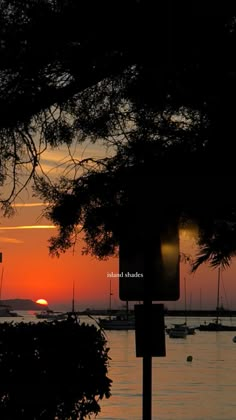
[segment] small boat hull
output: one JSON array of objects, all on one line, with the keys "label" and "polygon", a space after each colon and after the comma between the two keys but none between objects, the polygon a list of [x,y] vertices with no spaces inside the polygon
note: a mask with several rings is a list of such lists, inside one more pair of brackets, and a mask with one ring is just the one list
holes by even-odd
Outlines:
[{"label": "small boat hull", "polygon": [[124,319],[117,317],[118,318],[104,319],[99,319],[98,323],[101,328],[105,330],[134,330],[135,328],[135,320],[133,319]]},{"label": "small boat hull", "polygon": [[165,329],[170,338],[186,338],[188,334],[188,327],[186,325],[182,324],[175,324],[173,327]]},{"label": "small boat hull", "polygon": [[227,325],[219,323],[209,322],[211,323],[205,324],[200,324],[200,326],[198,328],[199,331],[236,331],[236,326],[232,325]]},{"label": "small boat hull", "polygon": [[46,310],[48,311],[44,311],[35,314],[36,318],[40,319],[49,320],[59,320],[66,319],[67,315],[66,313],[54,312],[55,311]]}]

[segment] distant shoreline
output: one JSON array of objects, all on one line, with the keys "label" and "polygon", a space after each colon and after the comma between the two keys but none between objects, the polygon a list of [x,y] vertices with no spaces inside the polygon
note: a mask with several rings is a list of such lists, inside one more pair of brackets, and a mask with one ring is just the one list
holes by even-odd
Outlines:
[{"label": "distant shoreline", "polygon": [[[207,317],[216,318],[217,314],[216,310],[208,309],[199,309],[189,310],[185,311],[184,309],[169,309],[165,308],[165,316],[182,317]],[[9,306],[13,310],[19,310],[23,311],[32,310],[39,310],[48,309],[48,306],[43,306],[29,299],[9,299],[7,300],[1,300],[0,304]],[[126,313],[126,309],[114,309],[110,311],[107,309],[92,309],[89,308],[85,310],[77,310],[77,313],[81,315],[102,315],[106,316],[110,314],[113,315],[124,313]],[[220,317],[236,317],[236,310],[229,310],[221,308],[217,315]],[[134,309],[129,308],[129,312],[130,314],[134,313]]]},{"label": "distant shoreline", "polygon": [[[216,310],[186,310],[188,311],[182,310],[167,310],[169,309],[165,310],[165,315],[167,316],[182,317],[188,316],[186,317],[210,317],[214,318],[218,315],[217,314]],[[118,313],[125,313],[125,311],[123,308],[122,310],[118,309],[109,311],[110,310],[94,309],[90,309],[92,310],[79,311],[79,314],[83,315],[109,315],[107,314],[115,315]],[[235,311],[223,310],[225,311],[220,311],[218,314],[219,317],[236,317],[236,309]],[[134,313],[134,310],[130,309],[129,312],[130,314]]]}]

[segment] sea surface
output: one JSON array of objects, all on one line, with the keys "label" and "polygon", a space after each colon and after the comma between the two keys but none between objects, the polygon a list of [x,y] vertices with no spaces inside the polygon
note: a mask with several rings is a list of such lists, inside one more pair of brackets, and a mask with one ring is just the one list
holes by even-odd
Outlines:
[{"label": "sea surface", "polygon": [[[153,357],[152,362],[152,420],[236,420],[236,345],[233,341],[236,332],[204,332],[196,331],[196,335],[190,335],[185,339],[174,339],[166,336],[166,357]],[[108,375],[113,381],[111,398],[100,401],[101,413],[97,416],[97,420],[143,420],[142,409],[142,398],[143,359],[135,355],[135,331],[106,331],[107,343],[110,349],[109,354],[111,358]],[[209,322],[212,319],[190,318],[187,324],[196,326],[205,321]],[[168,326],[175,322],[183,322],[183,318],[170,318],[166,317],[165,322]],[[21,320],[25,321],[34,320],[35,316],[25,313]],[[236,317],[231,320],[222,318],[222,322],[236,324]],[[89,323],[94,322],[89,318],[83,316],[81,320]],[[187,361],[188,356],[192,356],[192,362]]]}]

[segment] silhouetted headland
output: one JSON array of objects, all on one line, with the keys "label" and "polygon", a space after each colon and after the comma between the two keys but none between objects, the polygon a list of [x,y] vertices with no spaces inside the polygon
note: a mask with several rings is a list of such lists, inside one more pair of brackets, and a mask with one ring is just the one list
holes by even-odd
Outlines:
[{"label": "silhouetted headland", "polygon": [[[9,299],[7,300],[1,300],[1,304],[3,305],[7,305],[11,308],[15,310],[23,310],[21,311],[28,310],[42,310],[42,307],[43,306],[29,299]],[[45,309],[48,307],[46,306],[43,307]]]}]

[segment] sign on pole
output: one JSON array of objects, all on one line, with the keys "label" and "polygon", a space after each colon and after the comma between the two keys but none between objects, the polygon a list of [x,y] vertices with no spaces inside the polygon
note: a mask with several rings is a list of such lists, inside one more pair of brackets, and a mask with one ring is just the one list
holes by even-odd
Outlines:
[{"label": "sign on pole", "polygon": [[[133,179],[128,204],[121,217],[120,232],[119,267],[119,296],[121,300],[130,301],[141,301],[145,298],[154,301],[173,301],[178,300],[180,295],[179,278],[179,239],[178,218],[170,204],[171,200],[163,201],[163,195],[162,193],[159,201],[157,197],[154,198],[155,190],[153,190],[153,178],[150,177],[138,178]],[[157,183],[156,190],[161,189]],[[162,191],[165,189],[162,184]],[[162,181],[157,177],[157,181]]]}]

